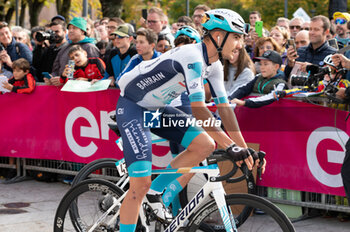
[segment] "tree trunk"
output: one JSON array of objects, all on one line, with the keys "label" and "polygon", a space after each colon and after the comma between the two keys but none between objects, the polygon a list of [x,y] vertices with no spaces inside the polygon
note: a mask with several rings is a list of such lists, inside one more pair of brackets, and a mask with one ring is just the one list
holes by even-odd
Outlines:
[{"label": "tree trunk", "polygon": [[38,21],[39,15],[44,5],[45,1],[35,0],[28,0],[29,11],[30,21],[31,27],[37,26],[38,25]]},{"label": "tree trunk", "polygon": [[102,11],[103,17],[120,17],[122,12],[122,4],[123,0],[100,0]]},{"label": "tree trunk", "polygon": [[11,6],[8,10],[5,17],[5,21],[8,23],[10,23],[12,17],[15,11],[15,10],[14,6]]},{"label": "tree trunk", "polygon": [[25,15],[25,12],[27,5],[26,1],[22,0],[21,3],[21,9],[19,19],[19,25],[22,27],[26,26],[24,24]]},{"label": "tree trunk", "polygon": [[2,0],[4,1],[0,1],[0,21],[5,21],[5,5],[7,1],[8,0]]},{"label": "tree trunk", "polygon": [[56,7],[58,14],[63,16],[64,18],[65,16],[66,22],[67,22],[71,21],[69,19],[69,12],[71,5],[71,0],[56,0]]}]

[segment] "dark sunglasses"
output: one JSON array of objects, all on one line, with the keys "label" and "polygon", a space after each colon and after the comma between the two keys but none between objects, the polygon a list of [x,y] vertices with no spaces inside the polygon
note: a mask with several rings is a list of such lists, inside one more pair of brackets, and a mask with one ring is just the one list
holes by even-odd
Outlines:
[{"label": "dark sunglasses", "polygon": [[336,26],[338,24],[342,25],[348,22],[346,21],[348,20],[346,20],[342,18],[337,18],[335,21]]},{"label": "dark sunglasses", "polygon": [[122,39],[127,37],[129,36],[122,36],[114,34],[111,34],[110,37],[112,40],[117,39],[115,38]]},{"label": "dark sunglasses", "polygon": [[309,31],[309,27],[304,27],[306,28],[302,28],[300,29],[305,30]]},{"label": "dark sunglasses", "polygon": [[297,29],[300,29],[302,27],[298,25],[294,26],[293,25],[288,27],[291,29],[295,29],[293,28]]}]

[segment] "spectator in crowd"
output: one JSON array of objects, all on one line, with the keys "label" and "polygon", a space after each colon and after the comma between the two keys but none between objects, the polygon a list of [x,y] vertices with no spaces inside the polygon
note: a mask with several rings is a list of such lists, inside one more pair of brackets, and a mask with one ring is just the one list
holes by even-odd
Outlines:
[{"label": "spectator in crowd", "polygon": [[271,37],[276,41],[280,48],[281,49],[280,52],[282,59],[282,68],[283,70],[285,66],[287,61],[287,51],[286,47],[288,39],[289,39],[289,35],[288,31],[284,28],[282,27],[276,26],[272,28],[271,27],[270,36]]},{"label": "spectator in crowd", "polygon": [[336,28],[334,24],[332,22],[330,25],[330,32],[331,33],[327,34],[327,40],[331,40],[329,39],[335,38],[336,34],[336,29],[334,28]]},{"label": "spectator in crowd", "polygon": [[310,27],[310,22],[309,21],[305,21],[302,25],[301,30],[304,30],[309,31]]},{"label": "spectator in crowd", "polygon": [[106,27],[107,30],[108,23],[110,19],[108,18],[110,17],[104,17],[99,21],[99,25],[102,25]]},{"label": "spectator in crowd", "polygon": [[115,48],[111,52],[109,56],[108,60],[106,64],[106,71],[103,79],[111,79],[111,86],[115,86],[115,80],[122,72],[129,62],[132,57],[137,54],[135,46],[131,43],[133,39],[133,35],[134,33],[132,28],[125,24],[118,26],[115,32],[111,33],[114,38],[113,42]]},{"label": "spectator in crowd", "polygon": [[224,73],[225,87],[228,97],[232,94],[240,87],[254,79],[255,73],[255,67],[246,50],[242,47],[241,49],[235,50],[235,54],[232,60],[224,60]]},{"label": "spectator in crowd", "polygon": [[172,24],[171,27],[171,32],[174,36],[179,28],[177,22],[176,22]]},{"label": "spectator in crowd", "polygon": [[[39,36],[40,41],[37,40],[36,37],[34,39],[36,46],[33,52],[33,66],[36,71],[36,75],[39,82],[43,82],[44,81],[43,77],[42,72],[46,72],[51,73],[52,71],[53,65],[58,53],[63,46],[67,44],[66,35],[66,25],[64,21],[60,20],[55,20],[50,23],[50,30],[53,32],[54,38],[52,41],[42,40],[44,38],[41,36]],[[40,31],[41,34],[44,31]]]},{"label": "spectator in crowd", "polygon": [[13,77],[8,80],[8,82],[4,82],[3,84],[3,88],[10,90],[11,92],[18,93],[24,93],[28,94],[33,92],[35,88],[35,84],[36,84],[34,77],[29,73],[30,71],[30,64],[26,59],[22,58],[15,60],[12,64],[13,73]]},{"label": "spectator in crowd", "polygon": [[251,13],[250,11],[249,18],[250,25],[253,29],[255,26],[255,22],[257,21],[261,21],[262,17],[261,19],[261,15],[260,12],[256,11],[252,11]]},{"label": "spectator in crowd", "polygon": [[194,27],[195,26],[191,18],[187,16],[180,16],[178,19],[177,24],[178,28],[183,27],[181,26],[190,25],[192,27]]},{"label": "spectator in crowd", "polygon": [[292,69],[297,62],[302,72],[306,72],[306,66],[312,64],[322,66],[325,57],[330,54],[334,54],[337,50],[334,48],[329,46],[327,40],[327,34],[329,34],[330,22],[328,18],[324,16],[320,15],[319,16],[315,16],[311,19],[309,35],[310,44],[306,47],[301,47],[296,51],[293,47],[289,47],[287,51],[287,58],[288,60],[287,65],[284,71],[287,78],[288,78]]},{"label": "spectator in crowd", "polygon": [[87,24],[86,20],[80,17],[74,17],[68,25],[68,34],[69,42],[62,47],[58,53],[53,65],[52,72],[53,77],[49,81],[52,85],[59,86],[63,84],[60,81],[60,77],[64,70],[66,65],[68,64],[69,56],[68,57],[69,50],[73,45],[78,44],[87,52],[88,57],[99,57],[100,55],[98,48],[93,44],[93,39],[89,38],[85,36],[86,30],[86,24]]},{"label": "spectator in crowd", "polygon": [[60,15],[57,15],[51,18],[51,22],[57,22],[66,23],[66,20],[64,16]]},{"label": "spectator in crowd", "polygon": [[7,23],[5,22],[1,22],[0,25],[0,40],[1,44],[0,49],[0,58],[4,65],[4,68],[9,71],[12,72],[12,65],[13,61],[18,60],[16,59],[22,58],[26,59],[31,65],[32,61],[32,53],[29,48],[25,45],[21,43],[16,42],[12,35],[12,34]]},{"label": "spectator in crowd", "polygon": [[244,40],[245,48],[251,59],[254,57],[255,38],[254,36],[255,32],[255,30],[254,28],[250,28],[249,32],[244,36]]},{"label": "spectator in crowd", "polygon": [[12,33],[13,37],[18,43],[22,43],[28,46],[28,47],[32,52],[32,46],[30,42],[30,38],[28,33],[30,33],[25,29],[19,26],[17,27],[12,28]]},{"label": "spectator in crowd", "polygon": [[86,21],[87,22],[86,27],[86,31],[85,35],[88,37],[93,38],[95,38],[94,30],[93,21],[88,17],[84,17],[84,18]]},{"label": "spectator in crowd", "polygon": [[162,9],[155,7],[153,7],[149,9],[147,17],[147,24],[148,28],[152,29],[158,36],[161,35],[165,35],[169,40],[172,47],[174,44],[174,37],[171,32],[169,27],[168,26],[167,16],[163,13]]},{"label": "spectator in crowd", "polygon": [[98,34],[98,41],[104,41],[108,42],[109,40],[109,35],[107,29],[105,25],[101,25],[101,24],[97,26],[96,29],[96,30]]},{"label": "spectator in crowd", "polygon": [[[278,100],[278,96],[276,96],[276,91],[281,91],[288,88],[286,83],[284,79],[284,75],[280,68],[282,63],[282,59],[278,52],[271,50],[267,50],[269,51],[265,51],[261,57],[257,57],[261,63],[261,74],[256,75],[254,79],[246,84],[239,88],[232,94],[228,98],[232,100],[231,102],[241,106],[246,106],[251,108],[255,108],[267,105],[272,103],[277,100]],[[252,93],[266,94],[260,97],[252,98],[241,100],[240,99],[247,96]]]},{"label": "spectator in crowd", "polygon": [[309,32],[306,30],[300,30],[302,31],[298,32],[295,38],[295,43],[297,51],[300,47],[308,46],[310,41],[309,40]]},{"label": "spectator in crowd", "polygon": [[130,71],[131,70],[137,65],[143,61],[145,61],[153,59],[160,56],[162,53],[156,51],[155,48],[157,41],[158,37],[156,33],[152,30],[148,28],[141,28],[137,30],[136,35],[136,46],[137,54],[132,57],[126,67],[123,71],[119,76],[121,76],[125,73]]},{"label": "spectator in crowd", "polygon": [[164,53],[172,48],[170,44],[170,42],[167,37],[166,37],[163,35],[159,35],[158,38],[155,50],[159,52]]},{"label": "spectator in crowd", "polygon": [[106,41],[100,40],[102,41],[100,41],[96,43],[96,47],[99,49],[100,53],[100,57],[103,61],[105,59],[105,55],[107,46],[108,46],[108,42]]},{"label": "spectator in crowd", "polygon": [[195,28],[201,35],[202,31],[202,17],[203,17],[205,12],[210,10],[210,8],[206,5],[202,4],[195,6],[194,11],[192,17],[193,21],[195,25]]},{"label": "spectator in crowd", "polygon": [[[87,53],[80,45],[73,45],[70,49],[68,54],[71,60],[75,61],[75,66],[74,71],[73,78],[77,80],[90,81],[95,80],[99,80],[103,78],[105,70],[105,64],[100,58],[96,57],[92,57],[88,58]],[[67,65],[63,72],[60,79],[61,83],[66,83],[68,80],[69,73],[73,70]]]},{"label": "spectator in crowd", "polygon": [[[258,39],[255,45],[254,52],[254,56],[253,60],[255,60],[255,57],[262,57],[263,54],[268,50],[273,50],[279,53],[280,53],[281,49],[277,42],[272,38],[270,37],[263,37],[259,39]],[[260,62],[257,62],[256,60],[255,65],[256,73],[260,73]]]},{"label": "spectator in crowd", "polygon": [[294,39],[296,35],[301,29],[302,25],[303,25],[304,21],[302,18],[297,17],[293,18],[290,22],[289,26],[290,32],[290,37]]},{"label": "spectator in crowd", "polygon": [[350,32],[347,26],[349,21],[350,21],[350,14],[345,12],[336,12],[333,14],[333,18],[336,26],[336,34],[335,38],[337,39],[339,49],[344,47],[347,46],[350,40],[349,32]]},{"label": "spectator in crowd", "polygon": [[192,27],[190,26],[184,26],[180,28],[179,29],[175,36],[175,40],[174,42],[176,47],[177,47],[188,44],[198,43],[201,41],[201,37],[198,31]]},{"label": "spectator in crowd", "polygon": [[285,28],[289,33],[289,26],[290,20],[287,18],[283,17],[279,17],[277,20],[276,25],[277,26]]},{"label": "spectator in crowd", "polygon": [[114,18],[110,18],[107,25],[107,33],[109,37],[109,43],[106,49],[105,59],[104,61],[106,62],[110,53],[114,47],[114,42],[113,44],[114,36],[110,35],[116,30],[117,30],[118,26],[119,26],[126,23],[121,19],[117,17],[112,17]]},{"label": "spectator in crowd", "polygon": [[31,43],[33,48],[33,52],[36,46],[35,39],[35,38],[38,31],[42,31],[41,32],[45,31],[45,27],[41,26],[36,26],[32,28],[31,31]]}]

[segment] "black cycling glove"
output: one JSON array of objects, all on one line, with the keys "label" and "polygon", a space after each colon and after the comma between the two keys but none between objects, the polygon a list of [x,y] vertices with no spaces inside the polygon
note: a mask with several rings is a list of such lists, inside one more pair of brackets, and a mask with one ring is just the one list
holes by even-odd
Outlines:
[{"label": "black cycling glove", "polygon": [[246,159],[250,154],[248,150],[248,149],[240,147],[235,144],[234,144],[230,146],[226,149],[227,154],[232,157],[234,161],[240,161]]}]

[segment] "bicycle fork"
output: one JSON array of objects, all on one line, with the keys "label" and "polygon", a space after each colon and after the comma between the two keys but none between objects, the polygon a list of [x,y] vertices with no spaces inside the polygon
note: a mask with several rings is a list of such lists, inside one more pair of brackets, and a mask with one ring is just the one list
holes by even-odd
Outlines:
[{"label": "bicycle fork", "polygon": [[213,195],[219,210],[223,223],[227,232],[237,232],[237,229],[235,221],[232,213],[230,208],[228,208],[226,202],[225,197],[225,193],[223,187],[222,188],[213,190]]}]

